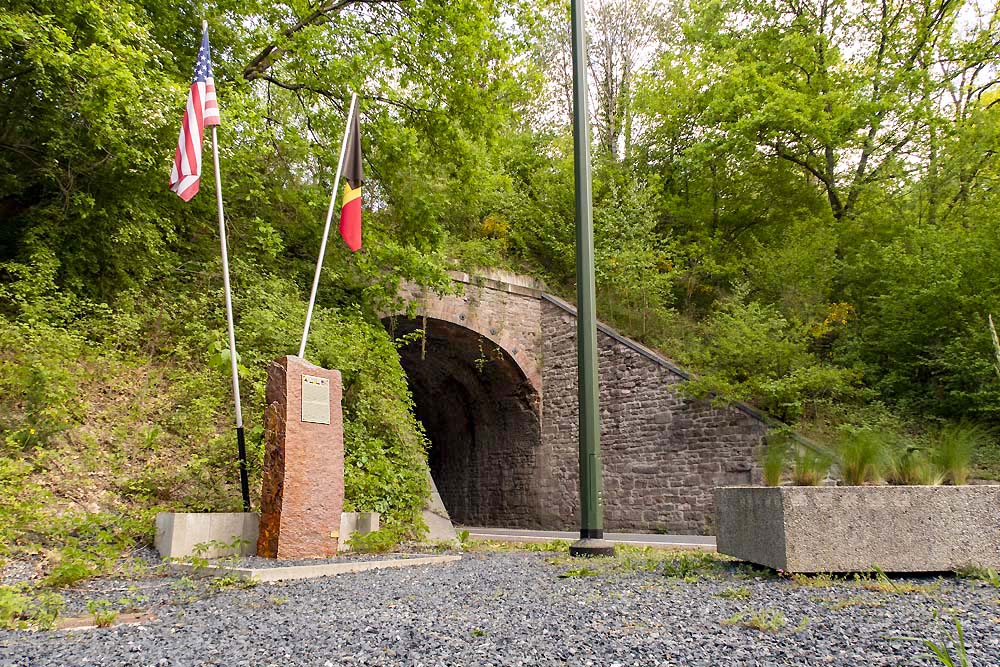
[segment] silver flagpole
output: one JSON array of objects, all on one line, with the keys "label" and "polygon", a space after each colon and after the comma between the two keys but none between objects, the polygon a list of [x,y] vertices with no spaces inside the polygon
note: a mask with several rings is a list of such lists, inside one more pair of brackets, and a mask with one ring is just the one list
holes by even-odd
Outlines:
[{"label": "silver flagpole", "polygon": [[[239,383],[230,282],[226,232],[224,216],[217,133],[217,126],[212,125],[212,136],[215,182],[220,238],[229,345],[238,447],[243,508],[245,512],[250,512],[250,504],[245,441]],[[203,30],[207,30],[207,21],[203,21]]]},{"label": "silver flagpole", "polygon": [[353,93],[346,125],[330,202],[327,215],[315,274],[298,356],[304,357],[307,340],[316,297],[332,219],[335,207],[346,149],[353,116],[356,111],[356,104],[357,94]]}]

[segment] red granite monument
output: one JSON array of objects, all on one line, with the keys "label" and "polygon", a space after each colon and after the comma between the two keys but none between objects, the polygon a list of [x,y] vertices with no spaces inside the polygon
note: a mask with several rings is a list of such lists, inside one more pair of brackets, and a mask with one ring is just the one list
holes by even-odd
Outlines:
[{"label": "red granite monument", "polygon": [[341,376],[339,371],[320,368],[296,356],[284,356],[269,363],[264,425],[265,429],[265,453],[262,495],[262,508],[257,549],[258,556],[281,559],[322,558],[336,556],[344,496],[344,462]]}]

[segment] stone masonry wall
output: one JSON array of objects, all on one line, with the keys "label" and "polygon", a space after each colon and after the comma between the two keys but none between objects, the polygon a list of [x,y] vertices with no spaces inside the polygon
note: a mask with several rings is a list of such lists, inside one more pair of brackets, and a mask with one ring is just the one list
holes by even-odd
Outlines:
[{"label": "stone masonry wall", "polygon": [[[425,365],[437,357],[403,359],[430,439],[438,487],[457,515],[470,523],[559,529],[578,529],[578,483],[576,317],[574,308],[544,293],[541,285],[515,275],[498,275],[480,278],[454,272],[453,280],[465,284],[464,293],[440,297],[405,283],[399,294],[416,308],[407,315],[386,313],[387,327],[427,316],[431,340],[439,327],[433,320],[457,326],[458,333],[442,330],[439,344],[449,351],[431,377]],[[759,417],[739,406],[719,406],[685,397],[678,387],[686,375],[665,359],[601,326],[599,331],[600,387],[605,529],[714,534],[713,488],[726,485],[761,482],[757,456],[766,427]],[[463,331],[498,346],[504,353],[506,374],[495,382],[469,383],[467,366],[483,355],[479,344],[465,345]],[[464,407],[445,387],[456,389],[464,386],[470,404]],[[514,390],[525,382],[531,391]]]},{"label": "stone masonry wall", "polygon": [[[415,316],[433,318],[467,328],[499,346],[514,359],[539,396],[542,392],[541,379],[541,300],[537,284],[510,274],[502,275],[503,281],[490,278],[473,277],[459,272],[451,272],[454,282],[464,285],[462,293],[440,297],[430,291],[410,283],[402,283],[398,296],[415,306]],[[384,313],[388,318],[402,313]]]},{"label": "stone masonry wall", "polygon": [[[598,334],[605,529],[659,531],[681,534],[714,534],[713,487],[761,482],[757,456],[766,428],[760,420],[738,407],[719,406],[685,397],[677,388],[684,378],[664,360],[644,348],[632,347],[603,328]],[[578,426],[576,349],[576,317],[573,309],[549,299],[542,299],[543,376],[544,385],[542,439],[547,477],[543,496],[553,527],[575,528],[578,515]]]}]

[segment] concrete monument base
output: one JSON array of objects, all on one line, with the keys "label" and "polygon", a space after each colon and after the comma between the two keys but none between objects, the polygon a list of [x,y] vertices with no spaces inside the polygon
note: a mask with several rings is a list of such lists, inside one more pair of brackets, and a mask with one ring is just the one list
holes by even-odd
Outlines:
[{"label": "concrete monument base", "polygon": [[193,556],[210,559],[232,556],[251,556],[256,553],[259,515],[255,513],[158,513],[156,517],[156,529],[154,546],[163,558],[183,558]]},{"label": "concrete monument base", "polygon": [[886,572],[927,572],[950,571],[969,566],[1000,568],[1000,485],[977,485],[971,486],[724,487],[715,489],[718,518],[717,548],[720,553],[788,572],[861,572],[879,568]]},{"label": "concrete monument base", "polygon": [[282,559],[325,558],[337,554],[344,497],[344,457],[341,401],[342,387],[340,371],[323,369],[295,356],[285,356],[269,363],[264,425],[265,429],[265,456],[262,490],[262,508],[257,549],[258,556]]},{"label": "concrete monument base", "polygon": [[[162,557],[176,559],[197,556],[209,559],[223,558],[229,556],[256,556],[260,515],[256,513],[159,513],[156,518],[156,535],[154,545]],[[379,530],[380,515],[376,512],[343,512],[341,516],[339,534],[339,551],[349,551],[348,539],[355,533],[363,535]]]}]

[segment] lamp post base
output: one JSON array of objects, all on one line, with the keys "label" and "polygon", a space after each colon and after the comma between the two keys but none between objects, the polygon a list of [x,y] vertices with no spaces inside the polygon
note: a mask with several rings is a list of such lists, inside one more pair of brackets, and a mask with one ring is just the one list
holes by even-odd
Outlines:
[{"label": "lamp post base", "polygon": [[570,546],[569,552],[572,557],[594,557],[615,556],[615,548],[612,542],[599,538],[582,538]]}]

